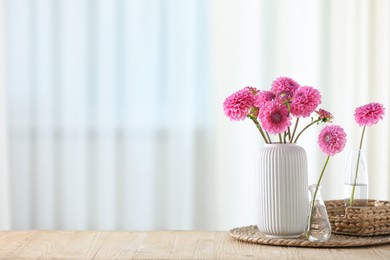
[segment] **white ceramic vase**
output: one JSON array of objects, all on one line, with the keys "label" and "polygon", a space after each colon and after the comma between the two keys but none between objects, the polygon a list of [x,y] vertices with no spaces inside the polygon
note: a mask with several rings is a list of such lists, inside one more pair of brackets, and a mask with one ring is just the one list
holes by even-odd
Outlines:
[{"label": "white ceramic vase", "polygon": [[271,237],[297,237],[304,233],[306,223],[309,210],[308,195],[308,181],[307,158],[305,150],[301,147],[295,144],[266,144],[261,150],[259,156],[258,187],[257,193],[258,213],[257,224],[260,232]]}]

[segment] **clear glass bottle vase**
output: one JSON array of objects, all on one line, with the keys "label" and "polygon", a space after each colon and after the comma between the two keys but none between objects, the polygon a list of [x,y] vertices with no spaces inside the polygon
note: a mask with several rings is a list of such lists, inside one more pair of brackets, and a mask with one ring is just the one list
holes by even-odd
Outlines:
[{"label": "clear glass bottle vase", "polygon": [[368,181],[367,166],[365,158],[362,150],[352,149],[349,154],[346,169],[344,184],[344,202],[345,206],[356,206],[363,207],[367,206],[368,200]]},{"label": "clear glass bottle vase", "polygon": [[327,212],[321,193],[321,186],[319,186],[316,195],[314,203],[313,202],[313,198],[315,194],[316,184],[309,186],[309,191],[310,209],[305,230],[305,234],[308,240],[312,242],[324,242],[330,239],[331,233],[331,227],[328,216]]}]

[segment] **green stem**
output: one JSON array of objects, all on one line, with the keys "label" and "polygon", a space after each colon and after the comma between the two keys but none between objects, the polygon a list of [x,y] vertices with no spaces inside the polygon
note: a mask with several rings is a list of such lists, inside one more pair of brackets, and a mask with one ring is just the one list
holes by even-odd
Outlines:
[{"label": "green stem", "polygon": [[281,134],[280,133],[278,134],[280,143],[283,143]]},{"label": "green stem", "polygon": [[[287,102],[286,105],[288,109],[288,116],[290,116],[291,106],[289,102]],[[287,131],[289,139],[290,140],[291,140],[291,136],[290,127],[288,127],[288,131]],[[286,143],[286,132],[284,138],[284,143]]]},{"label": "green stem", "polygon": [[271,143],[272,143],[271,137],[269,136],[268,132],[265,132],[268,138],[270,144]]},{"label": "green stem", "polygon": [[318,190],[319,187],[324,173],[330,158],[330,155],[328,155],[328,156],[325,163],[319,178],[317,183],[315,191],[313,197],[311,206],[310,217],[308,225],[310,230],[310,226],[312,219],[312,217],[314,209],[314,205]]},{"label": "green stem", "polygon": [[360,142],[359,148],[357,161],[356,170],[354,181],[353,187],[352,188],[352,192],[350,200],[350,205],[352,208],[353,204],[355,190],[357,179],[358,172],[359,166],[360,157],[363,141],[364,134],[365,132],[366,126],[363,127],[363,128],[361,137]]},{"label": "green stem", "polygon": [[290,143],[292,143],[296,132],[297,127],[299,122],[299,118],[296,118],[296,120],[292,135],[290,139]]},{"label": "green stem", "polygon": [[301,130],[294,141],[294,143],[296,143],[301,134],[308,128],[312,125],[320,121],[320,119],[318,119],[314,121],[309,124]]},{"label": "green stem", "polygon": [[320,187],[320,183],[321,181],[325,170],[330,158],[330,156],[329,154],[326,160],[325,164],[323,168],[320,176],[318,180],[316,189],[313,197],[313,201],[312,205],[314,205],[314,203],[318,190],[319,185]]},{"label": "green stem", "polygon": [[251,119],[255,124],[263,138],[265,142],[265,143],[269,143],[269,142],[266,137],[263,130],[256,117],[255,117],[251,115],[246,116]]},{"label": "green stem", "polygon": [[[288,127],[288,132],[287,132],[289,140],[290,140],[290,144],[291,142],[291,134],[290,127]],[[285,142],[286,144],[286,141]]]}]

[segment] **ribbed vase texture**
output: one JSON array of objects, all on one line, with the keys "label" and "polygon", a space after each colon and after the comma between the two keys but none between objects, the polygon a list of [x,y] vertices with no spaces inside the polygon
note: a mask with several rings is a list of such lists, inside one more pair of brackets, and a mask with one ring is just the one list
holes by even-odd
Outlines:
[{"label": "ribbed vase texture", "polygon": [[305,150],[300,146],[293,144],[267,144],[261,149],[259,157],[258,186],[257,194],[258,200],[258,227],[260,232],[268,236],[283,237],[293,237],[298,236],[304,232],[306,222],[309,210],[308,197],[308,187],[307,156]]}]

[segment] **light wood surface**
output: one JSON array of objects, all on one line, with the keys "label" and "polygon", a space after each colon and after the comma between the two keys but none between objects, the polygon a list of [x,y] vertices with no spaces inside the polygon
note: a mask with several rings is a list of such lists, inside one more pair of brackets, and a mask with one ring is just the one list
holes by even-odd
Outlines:
[{"label": "light wood surface", "polygon": [[0,259],[245,259],[249,258],[268,259],[384,259],[390,259],[390,245],[375,246],[362,248],[332,249],[300,248],[257,245],[238,241],[228,236],[228,232],[184,231],[159,231],[141,232],[119,231],[0,231]]}]

